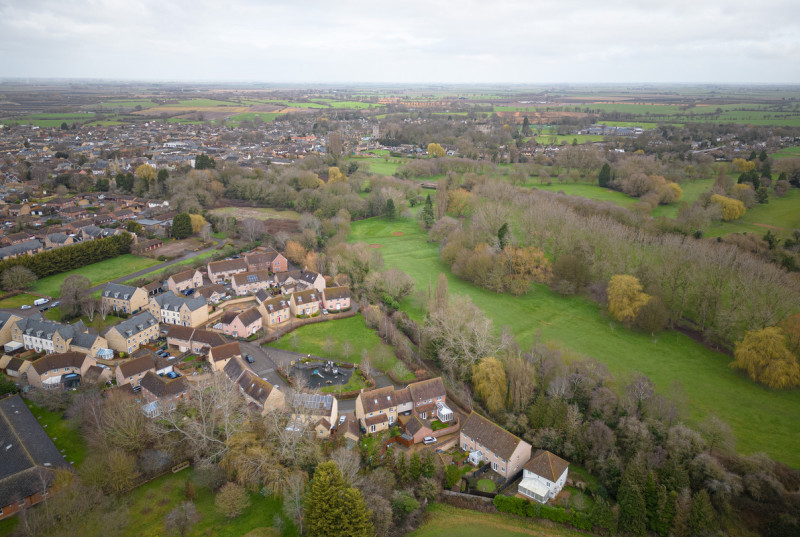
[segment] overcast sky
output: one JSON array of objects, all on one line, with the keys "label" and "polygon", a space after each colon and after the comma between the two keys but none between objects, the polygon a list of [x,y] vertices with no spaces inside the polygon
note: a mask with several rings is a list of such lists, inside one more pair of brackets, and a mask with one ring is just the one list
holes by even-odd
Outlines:
[{"label": "overcast sky", "polygon": [[621,82],[800,83],[800,0],[531,0],[527,1],[483,0],[400,0],[395,2],[335,0],[0,0],[0,77],[48,77],[296,83],[542,83]]}]

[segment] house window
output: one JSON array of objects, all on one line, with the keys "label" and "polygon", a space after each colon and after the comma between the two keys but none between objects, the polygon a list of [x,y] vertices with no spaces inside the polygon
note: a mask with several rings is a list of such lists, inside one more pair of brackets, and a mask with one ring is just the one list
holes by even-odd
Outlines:
[{"label": "house window", "polygon": [[503,472],[505,472],[506,468],[505,470],[505,467],[502,467],[501,470]]},{"label": "house window", "polygon": [[375,425],[371,425],[370,428],[370,432],[373,432],[374,433],[376,429],[376,426]]},{"label": "house window", "polygon": [[492,466],[493,470],[497,471],[498,467],[498,466],[497,462],[494,462]]}]

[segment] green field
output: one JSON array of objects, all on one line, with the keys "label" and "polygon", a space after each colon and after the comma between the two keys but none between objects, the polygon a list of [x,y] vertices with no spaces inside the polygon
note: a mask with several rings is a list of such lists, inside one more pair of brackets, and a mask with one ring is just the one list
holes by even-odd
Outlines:
[{"label": "green field", "polygon": [[160,263],[158,260],[128,254],[109,259],[66,272],[40,279],[32,287],[31,291],[44,295],[54,297],[58,296],[60,286],[68,276],[75,274],[85,276],[92,282],[92,286],[102,284],[130,273],[147,268]]},{"label": "green field", "polygon": [[405,159],[399,159],[391,157],[386,161],[382,158],[360,157],[349,157],[347,161],[357,162],[361,167],[362,171],[366,171],[368,166],[370,173],[381,175],[391,176],[396,172],[397,168],[405,163]]},{"label": "green field", "polygon": [[[436,244],[428,242],[416,221],[402,220],[392,222],[382,219],[374,218],[352,223],[350,241],[383,245],[379,250],[388,267],[397,267],[415,279],[418,289],[426,289],[429,283],[434,284],[439,273],[448,274],[450,294],[468,294],[494,323],[496,330],[509,326],[523,350],[532,344],[538,332],[543,339],[575,353],[593,357],[606,364],[620,381],[639,371],[649,376],[663,394],[676,381],[682,385],[689,399],[690,419],[697,421],[712,412],[728,423],[737,435],[739,450],[745,453],[763,451],[775,458],[795,467],[800,467],[800,429],[797,425],[797,417],[800,413],[800,389],[793,392],[774,392],[755,384],[728,368],[729,357],[713,351],[674,331],[662,333],[656,337],[626,329],[609,319],[598,305],[582,297],[560,297],[541,285],[536,285],[527,296],[518,297],[490,292],[456,278],[440,260]],[[416,297],[404,301],[403,308],[416,319],[421,318],[421,305]],[[395,231],[404,232],[403,236],[392,236]]]},{"label": "green field", "polygon": [[[182,100],[178,102],[177,106],[188,107],[210,107],[233,106],[239,106],[239,103],[228,101],[217,100],[213,99],[198,98],[194,99]],[[167,104],[166,106],[176,106]]]},{"label": "green field", "polygon": [[90,113],[43,113],[13,118],[8,118],[3,121],[13,122],[21,124],[31,124],[40,127],[58,127],[65,122],[70,125],[73,123],[80,123],[93,120],[96,114]]},{"label": "green field", "polygon": [[[713,187],[714,179],[701,179],[693,181],[685,181],[679,185],[683,191],[682,197],[679,202],[668,205],[660,205],[653,210],[651,215],[655,217],[660,216],[671,218],[677,217],[678,211],[682,202],[692,205],[699,197],[703,193],[709,191]],[[737,179],[733,178],[734,182]]]},{"label": "green field", "polygon": [[64,453],[66,461],[79,465],[85,458],[87,454],[87,446],[83,435],[76,423],[64,419],[63,413],[57,412],[52,412],[40,407],[25,399],[26,404],[50,437],[58,449]]},{"label": "green field", "polygon": [[738,220],[730,222],[719,222],[714,224],[706,235],[713,237],[723,236],[732,233],[754,233],[758,235],[764,235],[770,229],[777,235],[786,237],[795,229],[800,229],[800,189],[792,188],[785,197],[779,198],[770,193],[769,204],[761,204],[747,210],[746,214]]},{"label": "green field", "polygon": [[247,112],[245,113],[237,114],[229,117],[228,120],[238,125],[241,122],[247,120],[252,121],[257,118],[258,118],[267,123],[269,123],[273,121],[282,114],[276,113],[252,112]]},{"label": "green field", "polygon": [[790,147],[784,148],[775,153],[770,156],[775,159],[788,158],[800,158],[800,147]]},{"label": "green field", "polygon": [[357,109],[380,108],[384,106],[383,104],[354,101],[339,101],[331,99],[321,98],[315,98],[314,101],[326,104],[332,108],[337,109]]},{"label": "green field", "polygon": [[448,537],[456,535],[460,537],[520,537],[527,536],[550,537],[580,537],[588,534],[550,523],[546,525],[538,523],[532,520],[501,514],[488,514],[464,509],[460,509],[447,505],[434,503],[429,505],[426,511],[425,522],[416,531],[409,533],[407,537]]},{"label": "green field", "polygon": [[34,300],[40,297],[24,293],[23,293],[1,300],[0,301],[0,308],[18,308],[23,305],[27,304],[32,305]]},{"label": "green field", "polygon": [[579,145],[581,144],[604,141],[604,136],[600,135],[583,135],[579,134],[571,135],[555,135],[543,134],[534,136],[536,142],[542,145],[554,144],[555,145],[561,145],[565,143],[571,145],[575,139]]},{"label": "green field", "polygon": [[104,102],[99,105],[103,108],[134,108],[140,105],[143,109],[150,108],[158,106],[150,100],[140,99],[121,99],[119,100],[111,100]]},{"label": "green field", "polygon": [[531,186],[532,188],[556,192],[563,191],[565,195],[577,196],[600,201],[605,201],[613,203],[623,207],[629,208],[637,204],[638,200],[623,193],[610,189],[584,183],[567,183],[561,184],[554,180],[552,185],[542,185],[538,183],[538,178],[531,178],[527,186]]},{"label": "green field", "polygon": [[288,210],[280,210],[268,208],[256,207],[223,207],[211,211],[213,214],[223,216],[235,216],[237,219],[252,218],[260,220],[277,219],[284,219],[297,220],[300,218],[300,214],[294,211]]},{"label": "green field", "polygon": [[[363,350],[369,351],[372,361],[372,367],[384,371],[397,367],[399,362],[389,346],[385,345],[374,331],[366,326],[362,315],[302,326],[273,343],[269,344],[268,347],[308,354],[331,360],[360,364]],[[347,357],[342,347],[344,342],[350,342],[352,349]],[[325,351],[325,344],[329,339],[335,344],[330,354]],[[378,351],[380,347],[384,347],[382,354],[382,361],[377,361],[373,358]],[[297,348],[294,347],[292,334],[297,334]],[[406,380],[413,380],[413,375],[406,374]]]}]

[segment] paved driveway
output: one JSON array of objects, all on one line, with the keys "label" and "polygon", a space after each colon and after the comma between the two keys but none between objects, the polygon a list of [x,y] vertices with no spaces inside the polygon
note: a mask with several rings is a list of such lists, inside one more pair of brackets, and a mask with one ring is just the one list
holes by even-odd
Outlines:
[{"label": "paved driveway", "polygon": [[277,365],[267,354],[264,349],[255,343],[245,342],[240,342],[240,346],[242,350],[243,354],[252,356],[254,360],[254,364],[248,364],[251,369],[261,378],[266,378],[268,382],[282,389],[288,388],[287,384],[277,372]]}]

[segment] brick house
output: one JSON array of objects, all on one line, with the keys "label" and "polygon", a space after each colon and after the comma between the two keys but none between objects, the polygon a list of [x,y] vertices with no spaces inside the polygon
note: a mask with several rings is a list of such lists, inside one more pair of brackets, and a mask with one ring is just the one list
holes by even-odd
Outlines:
[{"label": "brick house", "polygon": [[245,398],[249,406],[262,415],[265,415],[272,410],[277,410],[285,407],[285,396],[279,389],[261,378],[247,368],[240,357],[232,357],[223,368],[223,372],[235,385]]},{"label": "brick house", "polygon": [[203,275],[198,269],[191,269],[180,272],[169,277],[167,281],[167,285],[169,290],[176,294],[178,294],[187,289],[201,287],[203,284]]},{"label": "brick house", "polygon": [[356,416],[359,421],[365,428],[368,433],[380,432],[389,428],[397,422],[397,401],[395,397],[395,389],[391,386],[377,389],[366,392],[361,391],[356,400],[355,411]]},{"label": "brick house", "polygon": [[259,291],[269,289],[274,280],[270,276],[269,271],[265,270],[240,273],[233,275],[232,280],[232,289],[237,296],[241,296],[249,294],[254,294]]},{"label": "brick house", "polygon": [[115,312],[129,313],[137,313],[148,308],[148,293],[144,289],[115,283],[108,283],[101,294],[101,299],[106,306]]},{"label": "brick house", "polygon": [[210,284],[212,285],[203,286],[196,289],[195,293],[203,297],[208,301],[216,304],[223,300],[228,294],[226,288],[221,284]]},{"label": "brick house", "polygon": [[177,379],[159,375],[152,371],[147,371],[140,381],[140,395],[147,403],[143,406],[143,410],[148,417],[155,417],[174,407],[177,400],[185,396],[189,390],[189,383],[185,376],[178,376]]},{"label": "brick house", "polygon": [[246,261],[242,258],[238,259],[234,259],[211,262],[208,263],[208,277],[212,283],[217,283],[221,281],[225,281],[230,280],[236,273],[247,272],[248,268]]},{"label": "brick house", "polygon": [[323,289],[323,307],[329,311],[333,312],[350,309],[351,304],[350,291],[349,287],[343,286],[331,287]]},{"label": "brick house", "polygon": [[506,479],[518,473],[531,458],[531,445],[487,419],[474,412],[472,412],[465,421],[460,432],[459,444],[464,451],[468,453],[470,462],[477,465],[489,463],[494,471]]},{"label": "brick house", "polygon": [[234,337],[245,338],[255,333],[262,328],[263,321],[260,313],[256,307],[252,307],[248,309],[240,312],[232,311],[226,312],[221,319],[223,333]]},{"label": "brick house", "polygon": [[286,272],[288,269],[288,261],[283,255],[271,247],[267,247],[263,252],[256,252],[249,254],[245,257],[249,266],[249,270],[268,270],[273,273]]},{"label": "brick house", "polygon": [[206,352],[211,348],[223,345],[229,342],[223,335],[213,331],[177,325],[170,325],[167,334],[167,341],[168,345],[176,347],[182,352],[190,351],[194,353],[202,353]]}]

